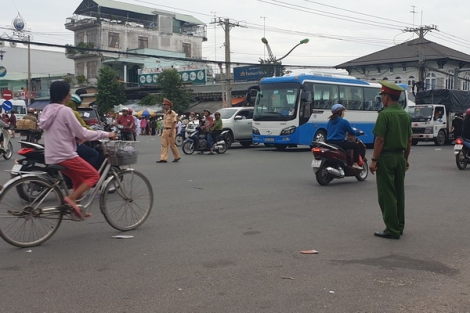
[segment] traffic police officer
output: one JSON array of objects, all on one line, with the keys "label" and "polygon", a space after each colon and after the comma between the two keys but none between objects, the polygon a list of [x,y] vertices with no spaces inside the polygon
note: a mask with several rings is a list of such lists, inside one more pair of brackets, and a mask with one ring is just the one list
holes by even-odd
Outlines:
[{"label": "traffic police officer", "polygon": [[165,111],[164,116],[162,123],[163,132],[162,133],[162,148],[160,160],[156,161],[156,163],[167,163],[168,155],[168,146],[170,146],[174,159],[172,162],[177,162],[181,159],[175,141],[176,137],[177,121],[177,113],[171,110],[172,102],[164,97],[163,102],[163,107]]},{"label": "traffic police officer", "polygon": [[386,227],[384,231],[374,233],[375,236],[390,239],[399,239],[403,232],[405,221],[405,189],[404,184],[405,172],[409,167],[408,159],[411,147],[411,138],[412,134],[411,125],[411,117],[398,103],[399,98],[404,89],[394,84],[387,81],[381,81],[382,88],[380,94],[385,109],[379,113],[373,132],[376,137],[374,145],[374,150],[372,160],[369,167],[372,174],[377,171],[377,180],[378,200],[382,213],[384,222]]}]

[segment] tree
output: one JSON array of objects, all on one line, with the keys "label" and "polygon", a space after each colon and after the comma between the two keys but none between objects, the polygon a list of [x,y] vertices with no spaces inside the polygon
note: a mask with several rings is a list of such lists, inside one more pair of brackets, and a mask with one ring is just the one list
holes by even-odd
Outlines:
[{"label": "tree", "polygon": [[104,114],[114,109],[114,107],[127,101],[124,91],[124,87],[118,80],[118,75],[114,70],[107,66],[102,66],[99,71],[98,84],[98,92],[96,100],[96,104],[98,105],[98,111],[100,114]]},{"label": "tree", "polygon": [[159,103],[159,100],[155,95],[149,94],[148,95],[141,99],[141,100],[139,103],[140,106],[153,106]]},{"label": "tree", "polygon": [[183,81],[181,77],[178,73],[176,69],[167,69],[158,75],[157,84],[161,87],[161,91],[158,97],[159,103],[161,103],[164,97],[172,101],[173,105],[172,109],[175,111],[180,113],[185,111],[189,105],[190,99],[190,95],[188,91],[183,84]]},{"label": "tree", "polygon": [[265,60],[260,58],[259,62],[264,73],[263,76],[264,77],[282,76],[286,74],[286,70],[281,61],[267,59]]}]

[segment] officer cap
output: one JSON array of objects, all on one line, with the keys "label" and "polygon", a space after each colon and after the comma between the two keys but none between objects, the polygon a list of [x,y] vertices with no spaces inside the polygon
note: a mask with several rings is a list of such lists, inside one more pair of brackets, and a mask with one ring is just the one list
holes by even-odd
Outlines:
[{"label": "officer cap", "polygon": [[165,98],[163,100],[163,105],[167,104],[168,105],[172,106],[173,104],[169,99]]},{"label": "officer cap", "polygon": [[382,86],[380,94],[388,94],[398,96],[400,96],[401,92],[405,90],[405,89],[399,86],[388,81],[383,80],[379,82]]}]

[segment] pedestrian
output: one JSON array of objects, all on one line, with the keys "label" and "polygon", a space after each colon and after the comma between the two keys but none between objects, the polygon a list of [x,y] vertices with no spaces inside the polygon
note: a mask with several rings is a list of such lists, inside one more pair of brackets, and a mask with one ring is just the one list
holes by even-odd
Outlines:
[{"label": "pedestrian", "polygon": [[152,117],[154,118],[151,118],[150,122],[151,128],[151,135],[154,136],[156,135],[156,118]]},{"label": "pedestrian", "polygon": [[162,147],[160,159],[155,163],[167,163],[168,155],[168,146],[170,146],[174,159],[172,162],[177,162],[181,159],[176,144],[177,119],[177,115],[175,111],[171,110],[172,102],[164,97],[163,102],[163,107],[165,111],[162,126],[163,130],[162,137]]},{"label": "pedestrian", "polygon": [[17,127],[17,121],[15,113],[17,113],[16,112],[12,110],[11,112],[9,122],[10,120],[10,125],[9,129],[10,129],[12,134],[12,138],[15,138],[15,130]]},{"label": "pedestrian", "polygon": [[409,166],[408,158],[410,153],[412,138],[411,117],[398,103],[399,98],[404,89],[394,84],[387,81],[381,81],[382,88],[380,93],[384,109],[379,114],[372,133],[376,136],[374,144],[374,149],[369,168],[373,175],[377,171],[376,183],[377,181],[378,200],[382,213],[383,219],[386,227],[384,231],[376,232],[373,234],[378,237],[390,239],[399,239],[403,233],[405,224],[405,188],[404,183],[405,177],[405,173]]},{"label": "pedestrian", "polygon": [[162,121],[161,116],[160,119],[159,117],[156,125],[157,129],[157,135],[160,136],[162,135]]},{"label": "pedestrian", "polygon": [[133,133],[132,131],[133,139],[135,142],[137,138],[137,134],[141,135],[140,134],[140,122],[136,116],[134,115],[133,114],[133,110],[129,108],[129,115],[133,118],[134,122]]},{"label": "pedestrian", "polygon": [[457,113],[452,121],[451,131],[453,132],[454,136],[454,140],[462,136],[463,118],[463,114],[461,113]]},{"label": "pedestrian", "polygon": [[140,124],[140,134],[142,135],[146,135],[147,120],[143,117],[141,117]]}]

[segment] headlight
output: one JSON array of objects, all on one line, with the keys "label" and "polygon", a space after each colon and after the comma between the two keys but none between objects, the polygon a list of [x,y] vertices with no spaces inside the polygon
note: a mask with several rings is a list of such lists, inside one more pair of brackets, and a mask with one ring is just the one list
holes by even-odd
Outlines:
[{"label": "headlight", "polygon": [[296,129],[296,126],[291,126],[282,130],[280,135],[290,135],[294,133]]},{"label": "headlight", "polygon": [[252,134],[259,135],[260,135],[260,134],[259,130],[255,127],[252,127]]},{"label": "headlight", "polygon": [[431,127],[426,127],[424,131],[425,134],[432,134],[433,132],[433,128]]}]

